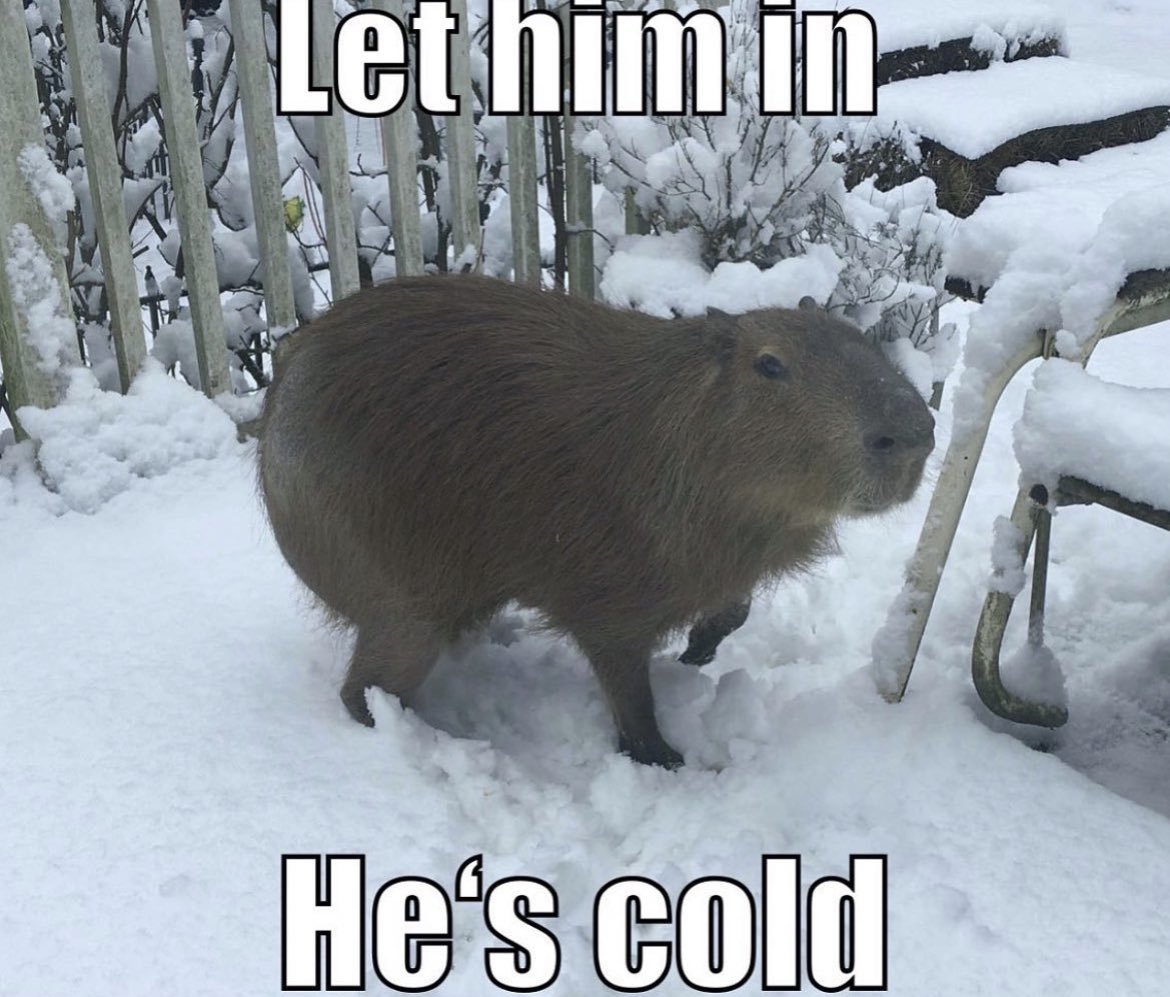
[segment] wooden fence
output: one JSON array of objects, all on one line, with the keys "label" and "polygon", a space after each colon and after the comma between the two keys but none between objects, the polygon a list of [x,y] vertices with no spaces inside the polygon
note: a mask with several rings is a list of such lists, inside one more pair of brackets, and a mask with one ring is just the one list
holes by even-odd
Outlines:
[{"label": "wooden fence", "polygon": [[[217,272],[183,16],[180,0],[145,0],[157,75],[170,185],[182,246],[184,276],[202,389],[210,396],[230,389],[220,277]],[[123,195],[123,172],[116,153],[108,94],[103,74],[95,0],[60,0],[67,54],[93,204],[110,327],[123,392],[147,354],[140,295]],[[268,329],[293,327],[297,322],[290,269],[264,8],[260,0],[228,0],[260,261],[259,273]],[[50,222],[20,163],[22,152],[45,141],[23,0],[0,0],[0,223],[0,263],[8,260],[11,233],[26,224],[52,268],[63,309],[72,320],[68,274]],[[451,40],[452,87],[461,95],[461,114],[446,119],[444,152],[455,258],[474,257],[482,238],[466,0],[452,0],[460,31]],[[333,113],[315,119],[321,199],[333,299],[358,290],[359,272],[345,112],[336,101]],[[391,210],[396,273],[423,272],[419,176],[419,134],[413,98],[380,122]],[[535,285],[539,280],[537,119],[527,115],[508,118],[507,143],[515,280]],[[46,369],[30,343],[27,308],[20,308],[7,267],[0,264],[0,356],[10,417],[23,405],[50,406],[58,399],[63,379]],[[572,121],[566,110],[562,126],[567,284],[571,293],[593,296],[592,164],[572,150]],[[332,39],[336,17],[332,0],[298,0],[311,3],[315,38]],[[314,79],[332,81],[333,45],[314,43]],[[402,0],[374,0],[372,5],[403,20]]]}]

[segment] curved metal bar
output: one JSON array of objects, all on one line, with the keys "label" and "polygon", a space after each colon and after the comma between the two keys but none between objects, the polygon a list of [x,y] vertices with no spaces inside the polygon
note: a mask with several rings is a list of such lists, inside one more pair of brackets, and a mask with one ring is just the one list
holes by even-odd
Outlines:
[{"label": "curved metal bar", "polygon": [[[1006,591],[988,591],[978,623],[972,651],[972,678],[981,700],[993,713],[1015,722],[1047,727],[1059,727],[1067,722],[1068,713],[1065,707],[1026,700],[1011,692],[1004,686],[1000,673],[1000,656],[1004,635],[1015,597]],[[1044,510],[1033,502],[1028,493],[1021,491],[1017,496],[1010,519],[1019,533],[1020,540],[1017,548],[1018,566],[1023,569],[1036,531],[1038,516],[1045,514]]]}]

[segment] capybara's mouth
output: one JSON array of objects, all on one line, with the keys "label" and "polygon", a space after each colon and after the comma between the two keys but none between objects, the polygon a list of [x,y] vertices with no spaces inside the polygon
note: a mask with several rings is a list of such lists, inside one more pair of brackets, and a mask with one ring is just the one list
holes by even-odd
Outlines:
[{"label": "capybara's mouth", "polygon": [[848,516],[861,517],[880,514],[909,501],[915,495],[922,480],[926,461],[926,455],[901,469],[903,471],[895,477],[884,475],[877,480],[869,480],[852,499],[843,513]]}]

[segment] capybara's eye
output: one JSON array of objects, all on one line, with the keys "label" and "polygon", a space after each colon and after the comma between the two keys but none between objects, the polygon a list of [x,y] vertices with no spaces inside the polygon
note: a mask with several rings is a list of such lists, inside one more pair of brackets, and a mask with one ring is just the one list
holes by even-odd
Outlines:
[{"label": "capybara's eye", "polygon": [[758,372],[769,379],[781,379],[788,376],[788,369],[775,355],[768,353],[762,353],[757,358],[755,365]]}]

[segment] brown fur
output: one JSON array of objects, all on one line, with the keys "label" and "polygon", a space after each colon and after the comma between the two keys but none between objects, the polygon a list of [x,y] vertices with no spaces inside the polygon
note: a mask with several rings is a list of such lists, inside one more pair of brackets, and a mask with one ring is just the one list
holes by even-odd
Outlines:
[{"label": "brown fur", "polygon": [[[835,518],[881,510],[912,495],[934,436],[930,413],[908,383],[856,330],[818,311],[775,310],[667,321],[484,278],[403,278],[360,292],[293,336],[279,351],[260,444],[261,483],[269,517],[281,550],[299,577],[337,617],[358,627],[357,644],[341,696],[355,718],[371,724],[364,690],[374,684],[409,701],[447,643],[487,622],[510,600],[539,610],[551,626],[572,636],[592,662],[614,713],[624,749],[640,760],[674,765],[681,760],[657,731],[648,676],[648,658],[668,633],[751,592],[762,581],[809,564],[829,548]],[[756,368],[761,352],[777,356],[788,373],[769,379]]]}]

